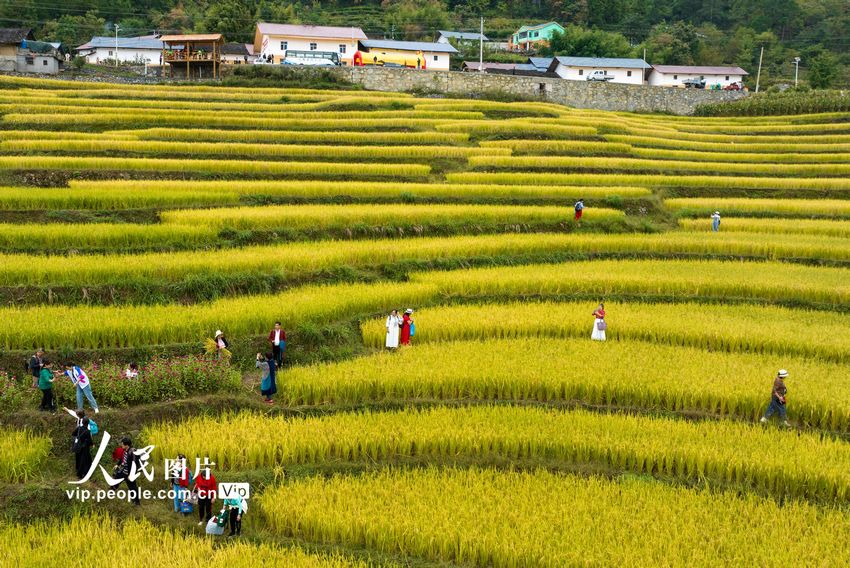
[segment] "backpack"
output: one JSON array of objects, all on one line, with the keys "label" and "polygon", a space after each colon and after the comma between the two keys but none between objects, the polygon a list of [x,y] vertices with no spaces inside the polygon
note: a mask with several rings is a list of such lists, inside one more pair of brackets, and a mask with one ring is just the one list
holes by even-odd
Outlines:
[{"label": "backpack", "polygon": [[99,428],[97,424],[91,419],[89,419],[89,430],[92,436],[97,435],[99,432]]},{"label": "backpack", "polygon": [[410,335],[412,338],[415,334],[416,328],[414,323],[412,322],[411,321],[410,328]]}]

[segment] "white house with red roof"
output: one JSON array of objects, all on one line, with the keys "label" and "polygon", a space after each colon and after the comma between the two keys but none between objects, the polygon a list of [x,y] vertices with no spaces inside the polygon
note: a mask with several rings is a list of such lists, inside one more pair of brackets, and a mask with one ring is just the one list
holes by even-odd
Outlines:
[{"label": "white house with red roof", "polygon": [[353,55],[358,49],[358,41],[368,39],[360,27],[342,27],[282,24],[259,22],[256,27],[254,43],[254,52],[258,58],[268,62],[278,64],[282,63],[288,50],[328,52],[336,53],[341,63],[345,65],[351,65]]},{"label": "white house with red roof", "polygon": [[742,84],[743,78],[749,74],[738,66],[691,66],[669,65],[653,65],[649,78],[649,84],[656,86],[671,86],[675,87],[684,86],[684,81],[691,79],[700,79],[705,81],[706,87],[719,84],[722,88],[734,83]]}]

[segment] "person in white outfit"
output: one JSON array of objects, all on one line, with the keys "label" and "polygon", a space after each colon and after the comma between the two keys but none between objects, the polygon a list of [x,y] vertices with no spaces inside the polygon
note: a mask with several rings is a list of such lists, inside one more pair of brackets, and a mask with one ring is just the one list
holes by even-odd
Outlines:
[{"label": "person in white outfit", "polygon": [[386,337],[386,348],[390,349],[394,349],[398,348],[399,344],[400,328],[402,323],[402,319],[399,315],[398,310],[394,309],[387,318],[386,323],[386,328],[387,332]]},{"label": "person in white outfit", "polygon": [[593,313],[594,318],[594,325],[591,339],[598,341],[606,341],[606,333],[607,325],[605,321],[605,316],[604,303],[600,303],[597,308]]}]

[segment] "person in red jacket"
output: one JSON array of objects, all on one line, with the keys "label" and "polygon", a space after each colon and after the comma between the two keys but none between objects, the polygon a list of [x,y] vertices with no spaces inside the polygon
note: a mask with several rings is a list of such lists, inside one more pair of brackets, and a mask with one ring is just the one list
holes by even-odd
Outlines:
[{"label": "person in red jacket", "polygon": [[409,345],[411,336],[412,315],[413,311],[412,309],[407,309],[404,313],[402,319],[401,330],[400,343],[403,345]]},{"label": "person in red jacket", "polygon": [[283,352],[285,350],[286,340],[286,333],[281,327],[281,322],[275,322],[273,330],[269,333],[268,340],[272,348],[276,369],[280,369],[282,364]]},{"label": "person in red jacket", "polygon": [[199,525],[205,525],[212,516],[212,506],[217,490],[217,482],[209,467],[200,471],[195,479],[195,489],[198,493]]}]

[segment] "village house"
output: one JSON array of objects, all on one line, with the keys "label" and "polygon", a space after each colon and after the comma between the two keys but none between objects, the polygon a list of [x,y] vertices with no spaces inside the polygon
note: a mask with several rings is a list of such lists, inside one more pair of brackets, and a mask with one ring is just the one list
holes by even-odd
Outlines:
[{"label": "village house", "polygon": [[[505,63],[483,62],[483,72],[487,73],[513,75],[526,76],[554,76],[547,70],[552,58],[529,58],[527,63]],[[479,72],[481,64],[477,61],[465,61],[462,65],[461,70],[467,72]]]},{"label": "village house", "polygon": [[221,63],[226,64],[234,64],[238,65],[243,64],[248,64],[253,62],[251,54],[244,43],[226,43],[221,46]]},{"label": "village house", "polygon": [[453,46],[447,43],[429,42],[417,42],[386,40],[359,40],[359,52],[355,57],[354,65],[376,65],[405,67],[422,69],[443,70],[450,70],[450,56],[459,52]]},{"label": "village house", "polygon": [[95,63],[116,62],[134,64],[160,64],[163,44],[159,37],[154,35],[130,37],[106,37],[98,36],[94,37],[88,42],[75,48],[75,53],[79,56],[84,57],[87,63]]},{"label": "village house", "polygon": [[365,34],[359,27],[336,27],[269,23],[261,22],[256,25],[254,44],[254,52],[262,61],[277,64],[282,63],[288,50],[329,52],[337,54],[341,64],[351,65],[354,53],[358,50],[358,41],[368,39]]},{"label": "village house", "polygon": [[436,43],[441,43],[448,44],[453,42],[457,44],[479,44],[482,40],[486,43],[491,41],[487,36],[477,32],[463,32],[439,30],[439,36]]},{"label": "village house", "polygon": [[177,77],[189,79],[219,78],[222,60],[221,49],[225,42],[222,34],[213,33],[211,34],[189,34],[167,35],[161,36],[162,46],[162,62],[168,66],[168,76],[172,78]]},{"label": "village house", "polygon": [[722,88],[734,83],[742,87],[743,79],[749,74],[738,66],[689,66],[667,65],[653,65],[649,78],[649,85],[677,87],[684,86],[684,80],[704,80],[706,87],[718,85]]},{"label": "village house", "polygon": [[[602,72],[613,83],[640,85],[645,83],[645,76],[652,67],[642,59],[636,58],[601,58],[556,56],[550,64],[549,71],[564,79],[584,81],[588,80],[588,76],[596,72]],[[600,74],[596,73],[594,77]]]},{"label": "village house", "polygon": [[509,42],[508,49],[518,51],[531,51],[547,45],[555,33],[564,33],[564,28],[559,24],[555,22],[550,22],[542,24],[534,25],[529,26],[525,25],[512,35]]},{"label": "village house", "polygon": [[63,59],[62,55],[51,43],[35,41],[32,30],[27,28],[0,28],[0,71],[27,73],[55,74],[60,71]]}]

